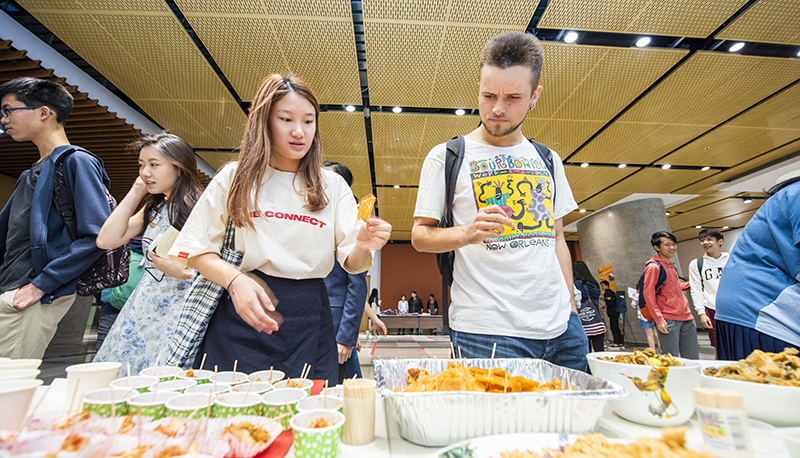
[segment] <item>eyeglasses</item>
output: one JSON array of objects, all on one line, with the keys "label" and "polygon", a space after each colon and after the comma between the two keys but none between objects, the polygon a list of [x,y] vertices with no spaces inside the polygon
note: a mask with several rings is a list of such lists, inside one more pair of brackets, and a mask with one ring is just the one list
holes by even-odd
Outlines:
[{"label": "eyeglasses", "polygon": [[10,117],[10,112],[18,110],[22,110],[37,109],[41,107],[37,106],[24,106],[26,107],[8,108],[4,108],[0,109],[0,118]]}]

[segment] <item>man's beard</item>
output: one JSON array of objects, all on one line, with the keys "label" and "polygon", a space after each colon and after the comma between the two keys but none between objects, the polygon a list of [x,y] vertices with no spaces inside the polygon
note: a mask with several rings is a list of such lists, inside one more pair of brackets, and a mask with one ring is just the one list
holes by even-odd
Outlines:
[{"label": "man's beard", "polygon": [[514,126],[503,129],[498,126],[490,128],[489,124],[484,122],[482,123],[484,127],[489,134],[494,137],[503,137],[512,133],[518,129],[524,121],[524,120]]}]

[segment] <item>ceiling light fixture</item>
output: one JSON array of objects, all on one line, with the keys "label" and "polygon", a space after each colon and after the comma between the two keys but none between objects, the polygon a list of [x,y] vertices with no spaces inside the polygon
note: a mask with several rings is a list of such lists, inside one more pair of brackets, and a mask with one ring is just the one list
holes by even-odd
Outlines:
[{"label": "ceiling light fixture", "polygon": [[580,167],[585,168],[589,167],[590,164],[585,162],[580,165],[582,166]]},{"label": "ceiling light fixture", "polygon": [[729,48],[729,52],[736,52],[741,50],[745,45],[745,43],[743,42],[739,42],[734,44]]},{"label": "ceiling light fixture", "polygon": [[743,198],[743,203],[746,204],[752,203],[752,199],[750,198],[745,198],[744,200]]},{"label": "ceiling light fixture", "polygon": [[349,112],[354,112],[356,108],[352,105],[347,105],[345,108],[346,111]]},{"label": "ceiling light fixture", "polygon": [[647,36],[638,39],[635,44],[636,47],[644,47],[651,43],[651,38]]},{"label": "ceiling light fixture", "polygon": [[797,54],[798,57],[800,57],[800,50]]},{"label": "ceiling light fixture", "polygon": [[455,114],[459,116],[463,116],[465,114],[465,110],[461,109],[457,109],[455,112]]},{"label": "ceiling light fixture", "polygon": [[670,216],[671,213],[669,212],[664,213],[667,215],[665,216]]},{"label": "ceiling light fixture", "polygon": [[392,112],[397,113],[398,113],[402,112],[402,108],[398,106],[396,106],[392,108]]},{"label": "ceiling light fixture", "polygon": [[696,229],[700,229],[703,227],[700,225],[696,225],[695,227]]},{"label": "ceiling light fixture", "polygon": [[399,189],[400,187],[400,185],[394,185],[394,187],[393,185],[394,189]]},{"label": "ceiling light fixture", "polygon": [[728,226],[723,226],[722,229],[727,229],[730,227]]},{"label": "ceiling light fixture", "polygon": [[666,170],[671,168],[671,164],[665,164],[660,167],[664,170]]},{"label": "ceiling light fixture", "polygon": [[705,166],[701,168],[701,171],[706,171],[710,170],[710,167],[709,166]]},{"label": "ceiling light fixture", "polygon": [[623,163],[618,165],[618,168],[622,169],[627,167],[627,164]]},{"label": "ceiling light fixture", "polygon": [[573,43],[577,41],[578,37],[578,33],[574,31],[570,31],[565,35],[564,40],[565,43]]},{"label": "ceiling light fixture", "polygon": [[584,213],[588,210],[584,209],[581,209],[580,208],[579,213]]}]

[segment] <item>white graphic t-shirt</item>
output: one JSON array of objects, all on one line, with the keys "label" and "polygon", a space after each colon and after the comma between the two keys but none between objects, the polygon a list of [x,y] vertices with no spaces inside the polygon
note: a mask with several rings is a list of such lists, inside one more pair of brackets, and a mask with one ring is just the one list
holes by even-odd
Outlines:
[{"label": "white graphic t-shirt", "polygon": [[[465,137],[465,156],[456,183],[453,211],[455,226],[467,225],[473,221],[479,209],[492,205],[500,206],[515,225],[514,229],[508,228],[498,237],[456,250],[450,314],[450,327],[461,332],[501,335],[534,339],[549,339],[559,336],[566,330],[570,312],[569,302],[571,291],[567,286],[555,252],[555,221],[577,208],[559,156],[553,151],[554,179],[533,145],[527,140],[513,147],[496,147],[479,143]],[[446,144],[439,144],[430,151],[423,165],[414,216],[442,220],[445,212],[445,191],[444,168]],[[554,188],[556,199],[552,199]]]}]

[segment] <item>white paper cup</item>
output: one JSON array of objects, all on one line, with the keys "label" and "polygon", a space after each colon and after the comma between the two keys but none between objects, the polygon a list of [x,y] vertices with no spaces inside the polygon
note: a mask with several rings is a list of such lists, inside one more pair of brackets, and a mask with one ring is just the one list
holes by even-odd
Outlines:
[{"label": "white paper cup", "polygon": [[263,406],[260,395],[252,393],[248,394],[244,392],[236,393],[227,392],[218,396],[215,402],[214,412],[214,416],[218,418],[226,418],[241,415],[252,415],[261,416],[263,412]]},{"label": "white paper cup", "polygon": [[[305,379],[286,379],[273,383],[274,389],[297,388],[302,389],[310,396],[310,391],[314,384],[313,380]],[[287,386],[290,382],[292,385],[297,384],[302,386]]]},{"label": "white paper cup", "polygon": [[255,382],[256,381],[272,382],[273,384],[278,381],[282,380],[285,376],[285,372],[278,370],[263,370],[261,371],[254,372],[249,375],[248,379]]},{"label": "white paper cup", "polygon": [[311,396],[297,403],[297,408],[298,412],[301,412],[313,410],[328,410],[337,411],[343,414],[343,409],[344,403],[343,399],[333,396],[315,395],[317,396]]},{"label": "white paper cup", "polygon": [[[338,453],[338,449],[342,427],[345,423],[345,416],[339,412],[326,410],[313,410],[297,414],[290,421],[290,426],[293,431],[293,439],[296,457],[306,457],[335,458]],[[325,419],[330,426],[323,428],[310,428],[311,424],[320,419]]]},{"label": "white paper cup", "polygon": [[209,370],[192,370],[192,377],[187,376],[188,370],[179,372],[176,377],[183,380],[194,380],[199,384],[208,383],[210,379],[214,374],[214,372]]},{"label": "white paper cup", "polygon": [[334,387],[324,388],[320,391],[320,395],[324,395],[326,392],[328,396],[334,396],[343,399],[344,397],[344,389],[343,385],[338,385]]},{"label": "white paper cup", "polygon": [[13,380],[22,380],[35,379],[39,375],[41,371],[37,369],[19,369],[13,370],[0,371],[0,381]]},{"label": "white paper cup", "polygon": [[10,359],[12,360],[4,361],[0,362],[0,372],[8,370],[33,369],[38,369],[41,364],[42,360],[40,359]]},{"label": "white paper cup", "polygon": [[229,391],[232,392],[251,393],[262,394],[272,390],[274,386],[268,382],[248,382],[233,386]]},{"label": "white paper cup", "polygon": [[67,378],[67,410],[70,411],[79,406],[84,394],[90,391],[108,387],[115,378],[118,370],[122,364],[118,362],[102,362],[100,363],[88,363],[73,365],[66,368]]},{"label": "white paper cup", "polygon": [[138,391],[132,388],[125,389],[117,388],[103,388],[84,393],[82,400],[84,409],[97,414],[102,417],[107,418],[113,415],[118,416],[125,416],[128,412],[128,406],[126,400],[138,394]]},{"label": "white paper cup", "polygon": [[197,385],[197,382],[193,380],[173,379],[174,380],[163,381],[154,385],[150,386],[148,389],[149,392],[168,391],[173,391],[182,393],[186,390]]},{"label": "white paper cup", "polygon": [[185,390],[185,394],[217,394],[222,393],[231,389],[231,385],[224,383],[216,383],[212,383],[200,384],[189,388]]},{"label": "white paper cup", "polygon": [[306,398],[307,394],[304,390],[296,388],[285,388],[283,389],[275,389],[262,395],[262,402],[264,405],[264,416],[271,418],[282,417],[278,420],[285,430],[289,428],[289,418],[297,413],[296,404]]},{"label": "white paper cup", "polygon": [[2,406],[3,413],[0,417],[0,430],[18,430],[22,428],[24,422],[36,389],[39,386],[43,384],[42,380],[9,380],[0,382],[0,406]]},{"label": "white paper cup", "polygon": [[209,408],[213,403],[214,397],[207,394],[183,394],[174,397],[166,401],[165,406],[168,415],[176,416],[182,418],[188,418],[194,412],[193,418],[201,418],[207,415]]},{"label": "white paper cup", "polygon": [[114,380],[110,384],[110,388],[117,388],[126,389],[133,388],[140,392],[147,391],[148,388],[158,383],[159,381],[158,377],[143,375],[137,376],[125,377]]},{"label": "white paper cup", "polygon": [[224,371],[216,374],[210,377],[210,381],[212,384],[216,380],[217,383],[225,383],[231,385],[235,385],[243,383],[248,380],[248,375],[242,372]]},{"label": "white paper cup", "polygon": [[156,366],[143,369],[140,373],[140,375],[144,375],[155,376],[162,380],[169,380],[176,377],[177,374],[181,372],[181,369],[177,367],[167,366]]},{"label": "white paper cup", "polygon": [[165,403],[172,398],[181,394],[173,391],[163,391],[156,393],[142,393],[131,398],[127,401],[129,408],[129,413],[136,414],[140,413],[144,416],[152,418],[154,420],[158,420],[166,415],[166,408]]}]

